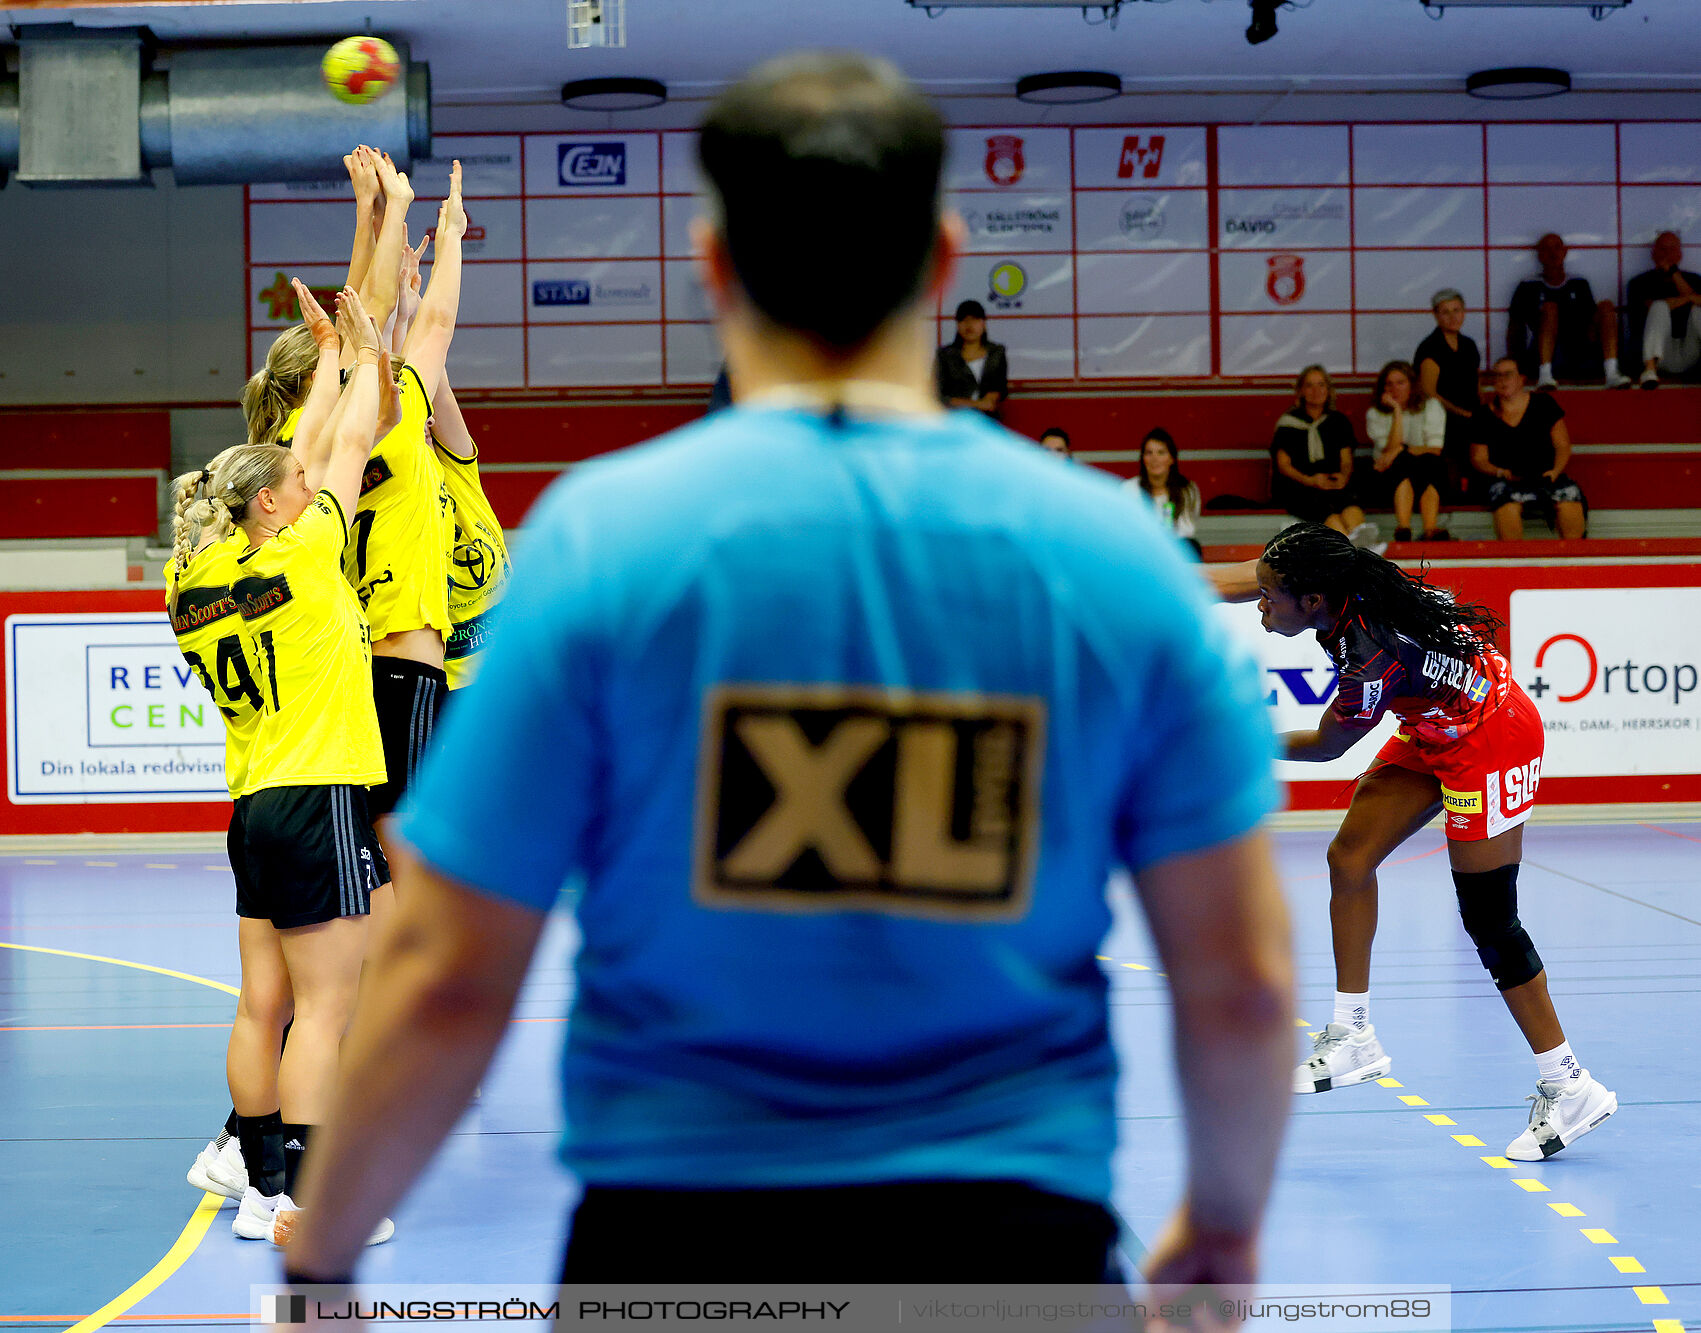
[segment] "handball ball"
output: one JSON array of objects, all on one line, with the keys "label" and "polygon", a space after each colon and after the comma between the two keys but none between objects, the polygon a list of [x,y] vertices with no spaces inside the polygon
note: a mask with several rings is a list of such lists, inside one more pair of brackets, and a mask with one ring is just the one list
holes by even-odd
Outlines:
[{"label": "handball ball", "polygon": [[367,36],[356,36],[342,39],[327,51],[322,62],[323,79],[332,94],[344,103],[363,104],[373,101],[387,93],[395,83],[399,72],[399,58],[393,46],[382,38]]}]

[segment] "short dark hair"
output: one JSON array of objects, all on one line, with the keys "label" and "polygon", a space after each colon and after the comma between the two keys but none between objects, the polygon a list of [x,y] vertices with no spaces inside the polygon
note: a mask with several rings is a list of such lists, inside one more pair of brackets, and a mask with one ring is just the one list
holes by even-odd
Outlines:
[{"label": "short dark hair", "polygon": [[981,302],[971,299],[967,299],[960,302],[956,308],[954,317],[957,322],[967,318],[979,318],[984,320],[986,316],[985,309]]},{"label": "short dark hair", "polygon": [[939,186],[945,146],[943,122],[935,108],[887,61],[850,53],[803,52],[765,62],[717,100],[703,123],[697,151],[737,277],[757,310],[782,327],[811,335],[832,349],[846,351],[860,346],[917,294],[935,244],[939,215]]},{"label": "short dark hair", "polygon": [[1037,439],[1042,440],[1054,436],[1062,439],[1066,447],[1071,444],[1070,436],[1066,430],[1060,427],[1054,426],[1042,431]]}]

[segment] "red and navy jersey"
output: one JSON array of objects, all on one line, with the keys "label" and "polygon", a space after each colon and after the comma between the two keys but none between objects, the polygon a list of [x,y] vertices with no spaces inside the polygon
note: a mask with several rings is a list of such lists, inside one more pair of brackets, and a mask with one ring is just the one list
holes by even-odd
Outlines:
[{"label": "red and navy jersey", "polygon": [[1317,637],[1338,670],[1338,690],[1331,708],[1340,724],[1355,729],[1371,729],[1385,711],[1394,711],[1417,740],[1432,744],[1445,743],[1468,733],[1501,707],[1514,685],[1508,662],[1492,644],[1484,642],[1470,660],[1424,647],[1408,637],[1369,624],[1351,602],[1333,628]]}]

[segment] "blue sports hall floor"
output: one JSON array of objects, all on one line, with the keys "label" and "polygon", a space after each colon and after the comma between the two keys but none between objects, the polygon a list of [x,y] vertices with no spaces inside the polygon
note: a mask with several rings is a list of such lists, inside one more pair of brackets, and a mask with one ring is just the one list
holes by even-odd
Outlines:
[{"label": "blue sports hall floor", "polygon": [[[1384,868],[1372,1016],[1394,1061],[1391,1080],[1297,1099],[1263,1244],[1263,1280],[1281,1284],[1440,1284],[1451,1288],[1454,1329],[1538,1333],[1701,1330],[1701,823],[1532,826],[1521,881],[1521,912],[1546,962],[1561,1018],[1580,1060],[1618,1094],[1621,1111],[1603,1127],[1544,1165],[1513,1164],[1498,1156],[1523,1125],[1535,1066],[1458,923],[1439,829],[1422,831]],[[268,1244],[240,1241],[183,1174],[228,1111],[222,1060],[238,977],[230,874],[220,854],[0,854],[0,1329],[182,1328],[247,1322],[251,1284],[275,1281],[279,1259]],[[367,1252],[364,1279],[537,1283],[553,1280],[572,1183],[553,1160],[559,1121],[554,1065],[571,988],[571,924],[553,922],[497,1065],[448,1145],[398,1215],[395,1241]],[[1162,980],[1138,917],[1125,910],[1104,950],[1124,1068],[1117,1198],[1132,1259],[1155,1234],[1177,1194],[1182,1151]],[[1301,976],[1293,1051],[1328,1017],[1332,993],[1323,832],[1278,834],[1294,915]]]}]

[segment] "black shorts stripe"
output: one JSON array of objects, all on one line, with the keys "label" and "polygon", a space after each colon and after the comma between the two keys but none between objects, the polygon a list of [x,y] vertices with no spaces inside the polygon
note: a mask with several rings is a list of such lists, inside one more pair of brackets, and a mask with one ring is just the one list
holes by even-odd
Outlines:
[{"label": "black shorts stripe", "polygon": [[355,868],[351,863],[351,848],[348,825],[348,794],[345,788],[336,788],[330,795],[331,827],[335,857],[340,910],[343,915],[349,915],[351,910],[351,887]]}]

